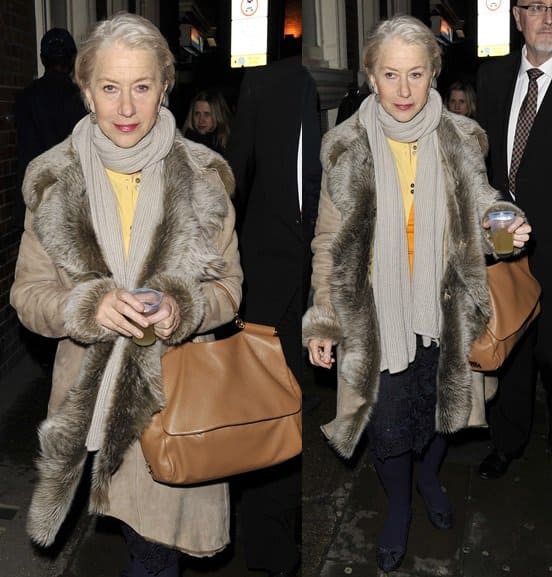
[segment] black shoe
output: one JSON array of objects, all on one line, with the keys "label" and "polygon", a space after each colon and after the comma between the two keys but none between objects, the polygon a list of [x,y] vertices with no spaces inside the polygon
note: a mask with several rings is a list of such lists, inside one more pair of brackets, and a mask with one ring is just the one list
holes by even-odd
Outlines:
[{"label": "black shoe", "polygon": [[[452,509],[449,502],[449,509],[440,511],[435,509],[431,509],[428,503],[424,497],[418,484],[417,490],[420,495],[421,496],[425,506],[428,518],[432,525],[438,529],[443,530],[448,530],[452,528],[454,523],[454,517]],[[448,496],[445,500],[448,501]]]},{"label": "black shoe", "polygon": [[391,548],[379,547],[376,547],[376,561],[379,569],[386,573],[394,571],[401,565],[406,553],[406,546],[396,546]]},{"label": "black shoe", "polygon": [[427,508],[427,515],[429,520],[435,528],[442,530],[448,530],[452,528],[454,523],[454,517],[452,511],[445,512],[433,511]]},{"label": "black shoe", "polygon": [[380,544],[376,545],[376,561],[379,569],[386,573],[388,572],[395,571],[401,565],[406,553],[409,530],[412,516],[411,510],[406,519],[406,526],[402,528],[401,543],[390,546]]},{"label": "black shoe", "polygon": [[481,478],[487,480],[492,480],[500,478],[506,473],[511,462],[512,458],[499,452],[494,450],[480,464],[478,471]]}]

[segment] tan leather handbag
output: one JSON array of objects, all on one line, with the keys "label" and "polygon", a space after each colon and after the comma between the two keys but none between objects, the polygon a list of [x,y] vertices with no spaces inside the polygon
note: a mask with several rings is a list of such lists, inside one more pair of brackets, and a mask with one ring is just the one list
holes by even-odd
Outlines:
[{"label": "tan leather handbag", "polygon": [[189,342],[169,350],[162,358],[162,372],[166,398],[166,407],[155,415],[140,439],[145,459],[155,480],[164,483],[182,485],[199,483],[274,465],[298,455],[302,449],[301,412],[301,389],[286,363],[279,339],[273,327],[239,321],[239,332],[222,340],[195,343]]},{"label": "tan leather handbag", "polygon": [[502,261],[487,267],[488,283],[492,307],[492,315],[487,325],[485,333],[473,344],[469,359],[470,364],[473,370],[485,372],[493,372],[500,368],[517,342],[525,332],[530,324],[540,314],[540,301],[541,287],[529,270],[528,260],[526,256],[512,261]]}]

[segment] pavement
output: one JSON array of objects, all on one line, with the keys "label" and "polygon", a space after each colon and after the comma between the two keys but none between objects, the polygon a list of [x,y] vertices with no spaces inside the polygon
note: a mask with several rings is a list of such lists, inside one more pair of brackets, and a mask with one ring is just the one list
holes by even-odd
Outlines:
[{"label": "pavement", "polygon": [[[419,495],[413,495],[413,515],[407,554],[399,570],[388,575],[400,577],[552,577],[552,506],[549,499],[552,479],[552,457],[546,442],[547,419],[545,411],[544,390],[538,385],[533,432],[523,458],[513,461],[507,473],[501,480],[483,481],[477,473],[477,468],[490,449],[488,429],[471,429],[452,436],[447,456],[441,470],[441,480],[455,508],[455,524],[453,530],[441,531],[430,525]],[[335,411],[335,379],[316,370],[313,379],[305,378],[305,392],[318,398],[320,402],[316,409],[304,416],[303,499],[303,577],[341,577],[345,575],[375,577],[385,574],[377,569],[375,561],[375,544],[385,516],[386,498],[371,464],[365,444],[359,447],[350,463],[339,459],[327,445],[318,430],[318,426],[332,419]]]},{"label": "pavement", "polygon": [[[477,474],[477,466],[489,449],[488,433],[482,429],[466,431],[453,437],[442,471],[442,481],[455,507],[456,526],[451,531],[439,531],[430,525],[419,498],[415,495],[408,552],[399,571],[388,575],[400,577],[552,577],[552,508],[549,499],[552,476],[552,457],[545,440],[546,420],[542,390],[538,388],[534,429],[524,457],[513,462],[506,476],[498,481],[482,481]],[[89,517],[86,511],[87,487],[82,487],[70,517],[54,547],[46,551],[33,547],[25,533],[25,518],[36,477],[33,462],[37,450],[36,427],[45,416],[49,389],[48,369],[28,356],[7,374],[0,377],[0,577],[118,577],[126,559],[126,551],[116,523],[109,519]],[[310,410],[304,416],[302,577],[380,576],[375,564],[374,544],[383,520],[386,500],[369,460],[366,445],[359,447],[351,461],[343,461],[328,447],[319,430],[319,425],[330,420],[335,409],[335,381],[332,374],[305,367],[304,389]],[[241,537],[234,521],[232,546],[211,560],[186,559],[183,577],[263,577],[267,574],[246,570],[241,547]],[[239,500],[233,503],[234,519],[239,513]]]}]

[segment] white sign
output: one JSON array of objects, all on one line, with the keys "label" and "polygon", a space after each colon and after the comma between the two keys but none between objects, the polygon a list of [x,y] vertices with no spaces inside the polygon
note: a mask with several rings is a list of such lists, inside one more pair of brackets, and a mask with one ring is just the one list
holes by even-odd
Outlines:
[{"label": "white sign", "polygon": [[478,0],[478,42],[478,56],[481,57],[506,55],[510,50],[510,2],[506,0]]},{"label": "white sign", "polygon": [[231,66],[235,67],[264,65],[267,61],[268,12],[268,0],[232,0],[231,52]]}]

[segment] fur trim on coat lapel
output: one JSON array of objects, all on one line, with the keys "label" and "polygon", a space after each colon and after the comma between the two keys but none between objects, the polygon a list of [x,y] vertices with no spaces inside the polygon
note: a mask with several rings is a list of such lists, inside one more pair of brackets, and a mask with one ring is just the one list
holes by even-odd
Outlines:
[{"label": "fur trim on coat lapel", "polygon": [[[86,458],[85,442],[103,372],[117,335],[97,324],[95,315],[100,299],[115,286],[91,224],[90,210],[81,168],[69,139],[31,162],[25,179],[24,194],[33,216],[33,228],[43,247],[56,267],[64,270],[75,285],[64,312],[68,334],[73,339],[89,345],[78,378],[58,411],[40,426],[41,453],[38,462],[39,478],[30,508],[28,530],[33,540],[43,546],[51,545],[70,507]],[[158,342],[149,347],[137,347],[129,338],[124,344],[121,371],[115,376],[112,408],[107,418],[103,446],[95,453],[92,472],[90,511],[97,513],[105,512],[110,478],[120,465],[126,451],[164,404],[161,376],[160,358],[164,347],[184,341],[199,327],[206,312],[201,282],[221,277],[226,264],[213,243],[214,235],[222,229],[227,212],[227,196],[233,188],[233,174],[220,156],[199,145],[185,141],[179,135],[165,162],[164,215],[153,234],[155,238],[138,281],[138,286],[149,286],[176,297],[183,321],[168,343]]]}]

